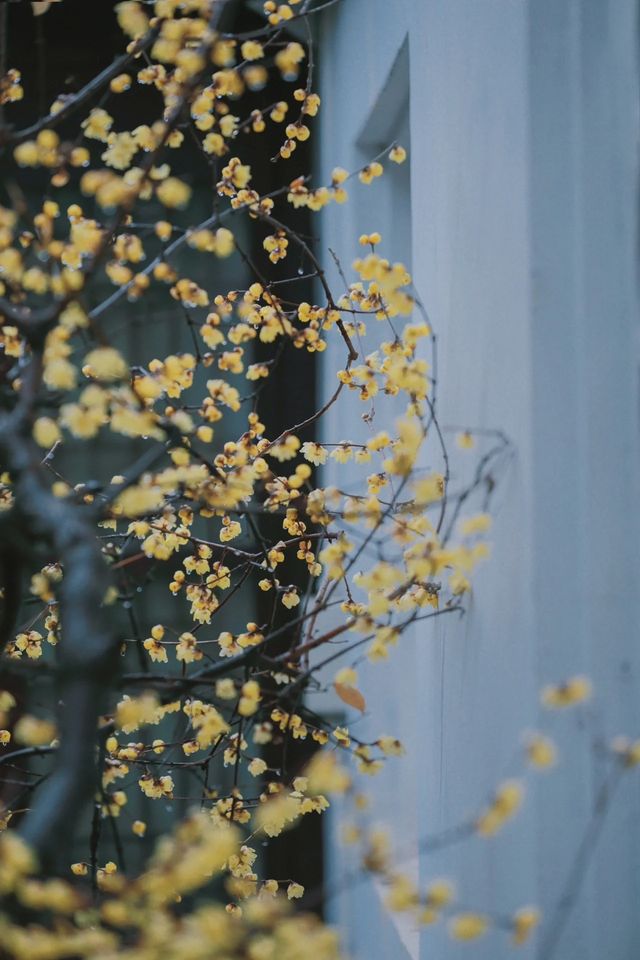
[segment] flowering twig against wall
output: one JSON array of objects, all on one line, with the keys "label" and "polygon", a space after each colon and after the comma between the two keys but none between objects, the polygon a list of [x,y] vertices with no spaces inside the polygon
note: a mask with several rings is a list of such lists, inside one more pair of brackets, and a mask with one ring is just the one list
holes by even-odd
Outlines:
[{"label": "flowering twig against wall", "polygon": [[[357,777],[374,775],[404,752],[394,735],[358,736],[357,724],[339,723],[310,706],[310,691],[328,691],[339,710],[368,711],[358,672],[365,660],[384,666],[419,623],[465,615],[476,567],[486,559],[494,493],[514,451],[503,432],[449,427],[441,422],[436,333],[404,263],[395,261],[379,232],[360,235],[361,255],[349,264],[315,239],[316,215],[330,204],[345,204],[352,189],[372,192],[388,167],[408,160],[404,146],[393,142],[361,168],[316,176],[305,148],[321,105],[315,86],[313,24],[328,3],[266,1],[258,24],[225,0],[123,0],[114,9],[122,40],[103,68],[33,116],[30,78],[11,65],[0,81],[0,146],[8,186],[0,207],[0,588],[0,738],[2,946],[9,957],[146,956],[266,958],[341,955],[337,936],[314,916],[290,911],[291,900],[312,908],[323,898],[289,875],[270,876],[261,850],[292,826],[327,810],[333,793],[355,798]],[[539,921],[534,907],[505,918],[454,908],[452,889],[442,880],[421,894],[402,877],[383,836],[364,823],[351,838],[362,846],[359,867],[389,882],[391,909],[413,909],[420,924],[447,917],[454,937],[473,940],[493,924],[523,943]],[[523,791],[508,779],[475,817],[423,841],[425,850],[494,833],[517,812]],[[579,853],[548,935],[548,956],[577,890],[595,827]],[[544,694],[553,707],[586,699],[586,681],[577,678]],[[554,746],[539,734],[524,749],[534,767],[552,762]],[[330,388],[317,399],[310,378],[319,360]],[[40,20],[60,14],[65,2],[36,11]],[[618,751],[621,765],[634,765],[634,745]],[[300,744],[315,747],[309,763],[299,762]],[[326,423],[340,423],[341,435],[327,437]]]}]

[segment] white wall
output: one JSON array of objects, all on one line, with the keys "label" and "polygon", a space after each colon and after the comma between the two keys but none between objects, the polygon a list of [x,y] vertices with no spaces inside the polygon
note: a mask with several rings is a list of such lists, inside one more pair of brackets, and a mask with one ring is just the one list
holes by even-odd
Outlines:
[{"label": "white wall", "polygon": [[[454,878],[465,905],[505,915],[530,902],[552,915],[593,808],[606,764],[592,740],[638,734],[638,381],[636,257],[637,189],[637,7],[634,0],[343,0],[325,16],[321,49],[323,110],[320,163],[324,178],[336,163],[349,168],[362,164],[362,122],[371,112],[374,136],[382,139],[402,117],[402,46],[408,36],[411,216],[399,216],[393,183],[351,187],[352,203],[324,217],[324,239],[350,264],[360,232],[376,229],[390,239],[405,221],[412,244],[399,254],[383,244],[382,253],[411,260],[415,281],[440,339],[440,421],[505,431],[515,444],[516,458],[500,481],[491,559],[475,578],[469,613],[459,625],[447,617],[415,630],[388,666],[371,667],[362,685],[372,710],[361,726],[374,733],[390,732],[407,741],[410,753],[376,788],[375,814],[391,819],[403,848],[472,814],[500,780],[516,771],[520,732],[543,724],[557,740],[563,761],[555,772],[532,781],[524,812],[494,840],[477,839],[420,861],[420,884],[442,874]],[[563,960],[629,960],[640,953],[640,855],[637,825],[638,783],[629,779],[612,808],[575,909],[554,955]],[[508,939],[498,930],[474,946],[452,943],[441,926],[418,934],[383,914],[375,884],[368,881],[336,899],[332,906],[356,958],[498,958],[511,954]],[[592,677],[597,695],[590,710],[554,717],[539,714],[538,689],[580,671]],[[332,410],[325,427],[327,440],[362,429],[356,402]],[[333,371],[342,361],[342,343],[326,351],[326,393],[334,389]],[[344,873],[345,853],[337,842],[329,855],[334,878]],[[352,414],[353,431],[345,427],[345,408]]]}]

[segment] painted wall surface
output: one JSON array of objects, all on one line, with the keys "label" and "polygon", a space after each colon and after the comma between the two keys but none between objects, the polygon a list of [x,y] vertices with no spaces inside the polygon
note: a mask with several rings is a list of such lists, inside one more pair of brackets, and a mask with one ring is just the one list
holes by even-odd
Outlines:
[{"label": "painted wall surface", "polygon": [[[325,183],[334,164],[356,169],[395,136],[410,147],[409,165],[369,187],[351,185],[351,203],[323,214],[323,240],[349,269],[360,233],[377,229],[383,234],[382,253],[408,263],[439,338],[439,404],[442,425],[503,429],[514,445],[514,458],[499,474],[491,557],[476,575],[468,615],[419,625],[405,638],[388,665],[362,666],[370,713],[352,729],[396,735],[407,744],[408,756],[367,786],[374,797],[372,817],[390,823],[403,868],[424,886],[436,876],[453,878],[464,906],[505,916],[524,904],[539,904],[545,917],[541,933],[520,956],[574,960],[627,960],[640,954],[639,780],[627,777],[612,802],[569,921],[554,944],[555,912],[610,768],[604,746],[617,734],[640,735],[638,553],[638,302],[636,281],[638,90],[637,65],[637,5],[635,0],[360,0],[344,0],[324,15],[320,52],[323,111],[318,168]],[[367,879],[349,885],[329,905],[355,958],[497,959],[512,954],[507,935],[497,930],[473,946],[451,942],[444,925],[419,931],[385,911],[381,888]],[[519,817],[494,839],[475,838],[437,853],[419,853],[420,842],[473,814],[503,778],[519,774],[523,730],[547,729],[557,742],[562,761],[552,773],[528,777],[526,804]],[[553,717],[539,707],[539,688],[580,672],[592,677],[596,694],[589,708]],[[324,428],[327,441],[366,435],[356,399],[329,412]],[[350,855],[339,841],[340,811],[336,808],[328,854],[332,880],[340,890]],[[338,337],[325,354],[324,396],[334,390],[334,370],[345,361]],[[467,460],[454,455],[454,478],[463,478]]]}]

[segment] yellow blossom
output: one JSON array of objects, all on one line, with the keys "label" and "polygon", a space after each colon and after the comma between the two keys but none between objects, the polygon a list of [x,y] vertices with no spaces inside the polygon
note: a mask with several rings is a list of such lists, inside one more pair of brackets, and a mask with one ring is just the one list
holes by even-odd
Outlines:
[{"label": "yellow blossom", "polygon": [[85,359],[85,365],[89,368],[91,375],[101,380],[109,381],[124,378],[128,373],[128,368],[124,360],[118,351],[110,347],[100,347],[88,353]]},{"label": "yellow blossom", "polygon": [[453,900],[455,893],[455,889],[449,880],[434,880],[428,885],[426,893],[426,901],[429,906],[438,909],[448,906]]},{"label": "yellow blossom", "polygon": [[513,928],[512,941],[515,945],[521,945],[528,941],[535,929],[540,924],[541,916],[540,911],[534,907],[523,907],[514,914],[512,918],[512,924]]},{"label": "yellow blossom", "polygon": [[180,208],[187,205],[191,196],[191,188],[182,181],[174,177],[169,177],[160,183],[156,190],[157,197],[163,205],[170,208]]},{"label": "yellow blossom", "polygon": [[306,442],[302,444],[301,451],[306,460],[317,466],[327,463],[328,451],[318,443],[312,442]]},{"label": "yellow blossom", "polygon": [[36,443],[40,446],[47,449],[51,448],[57,441],[61,439],[61,434],[58,426],[54,419],[46,417],[40,417],[35,422],[33,428],[33,433]]},{"label": "yellow blossom", "polygon": [[110,130],[113,123],[113,118],[102,108],[93,108],[88,117],[82,124],[84,131],[86,137],[106,142]]},{"label": "yellow blossom", "polygon": [[291,609],[296,606],[300,604],[300,598],[297,590],[291,588],[284,592],[282,599],[282,604],[289,609]]},{"label": "yellow blossom", "polygon": [[483,533],[489,530],[491,525],[491,517],[485,513],[481,513],[462,521],[460,525],[463,536],[471,536],[479,533]]},{"label": "yellow blossom", "polygon": [[505,781],[497,790],[490,805],[486,808],[478,818],[475,825],[478,833],[483,836],[490,836],[500,830],[507,820],[514,816],[521,805],[524,794],[522,785],[517,781]]},{"label": "yellow blossom", "polygon": [[51,722],[28,714],[23,716],[17,721],[14,732],[16,742],[31,746],[49,745],[56,735],[56,726]]},{"label": "yellow blossom", "polygon": [[489,927],[489,922],[486,916],[475,913],[469,912],[456,915],[451,921],[449,927],[451,935],[454,939],[465,941],[475,940],[485,934]]},{"label": "yellow blossom", "polygon": [[110,88],[113,93],[121,93],[130,89],[132,81],[131,76],[126,73],[122,73],[113,78],[110,82]]},{"label": "yellow blossom", "polygon": [[172,798],[173,794],[174,785],[172,777],[168,775],[163,775],[157,778],[150,775],[145,775],[139,779],[138,783],[143,793],[150,799]]},{"label": "yellow blossom", "polygon": [[472,449],[475,445],[475,439],[472,433],[468,431],[464,431],[456,435],[456,439],[458,446],[462,449]]},{"label": "yellow blossom", "polygon": [[267,769],[267,765],[265,761],[261,758],[254,758],[248,765],[247,769],[252,776],[257,777],[262,775]]},{"label": "yellow blossom", "polygon": [[533,734],[527,737],[526,746],[526,754],[528,762],[535,768],[545,769],[555,765],[557,752],[554,743],[548,738],[540,734]]},{"label": "yellow blossom", "polygon": [[391,149],[388,155],[390,160],[395,163],[400,164],[406,160],[407,154],[406,150],[400,145],[396,143]]},{"label": "yellow blossom", "polygon": [[544,705],[551,708],[563,708],[583,702],[591,697],[592,686],[590,680],[583,676],[576,676],[569,679],[559,686],[547,686],[542,690],[541,699]]}]

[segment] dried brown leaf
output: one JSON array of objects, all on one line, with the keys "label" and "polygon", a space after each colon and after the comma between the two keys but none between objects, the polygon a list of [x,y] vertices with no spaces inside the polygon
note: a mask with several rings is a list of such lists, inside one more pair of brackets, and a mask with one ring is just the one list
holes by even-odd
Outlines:
[{"label": "dried brown leaf", "polygon": [[355,687],[337,682],[334,682],[334,688],[339,698],[348,705],[364,713],[366,709],[366,702],[364,697],[360,691]]}]

